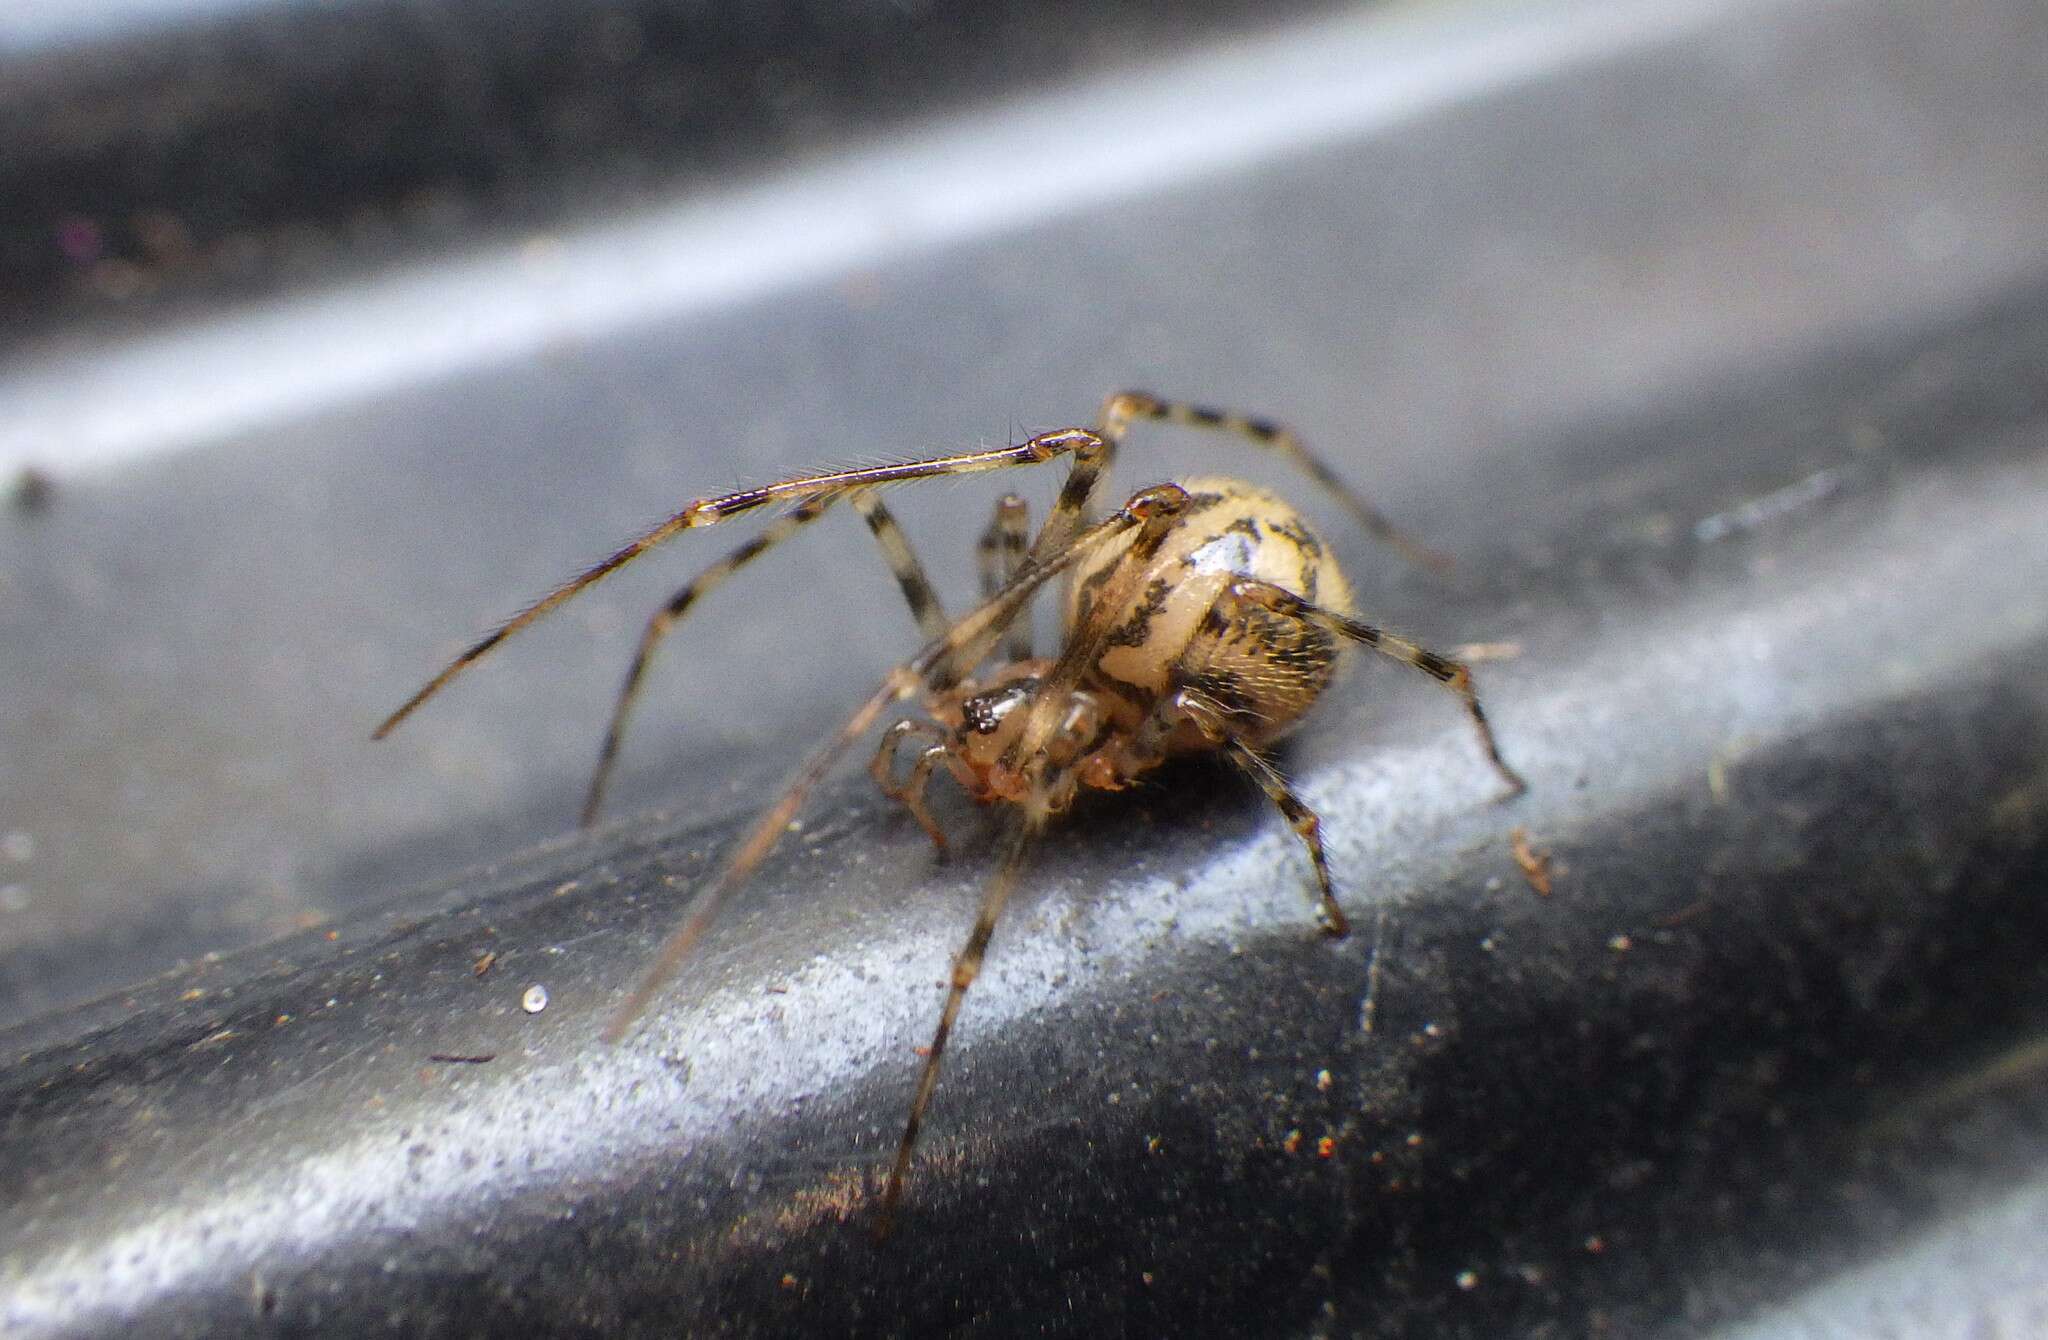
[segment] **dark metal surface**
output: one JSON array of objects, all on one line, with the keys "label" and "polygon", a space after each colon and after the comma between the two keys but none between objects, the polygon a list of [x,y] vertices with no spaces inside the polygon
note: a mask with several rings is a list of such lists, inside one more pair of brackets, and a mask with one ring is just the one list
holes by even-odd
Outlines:
[{"label": "dark metal surface", "polygon": [[[654,273],[649,306],[592,300],[590,235],[563,232],[569,334],[266,403],[248,387],[340,347],[347,315],[490,301],[523,272],[456,256],[386,288],[97,351],[98,364],[157,371],[165,434],[208,444],[156,457],[81,407],[75,432],[130,454],[117,472],[56,474],[44,503],[0,522],[0,862],[0,972],[19,1022],[0,1039],[0,1323],[26,1334],[266,1332],[1622,1334],[1964,1332],[2040,1315],[2041,1271],[1984,1247],[2043,1219],[2048,823],[2048,100],[2035,10],[1984,2],[1926,20],[1879,6],[1761,4],[1304,25],[990,116],[856,159],[867,170],[950,162],[906,234],[714,299]],[[946,863],[857,778],[830,786],[655,1014],[620,1048],[595,1035],[721,845],[803,747],[908,644],[909,622],[851,526],[753,575],[668,656],[617,801],[668,807],[563,838],[637,620],[718,545],[617,580],[372,751],[361,735],[469,632],[681,497],[799,463],[955,444],[1071,417],[1126,380],[1290,417],[1395,514],[1462,559],[1447,586],[1340,543],[1372,613],[1438,643],[1517,641],[1481,684],[1530,795],[1503,807],[1452,703],[1382,667],[1341,685],[1286,760],[1324,819],[1354,937],[1318,938],[1292,836],[1227,774],[1195,766],[1080,813],[1040,853],[963,1020],[895,1239],[864,1232],[983,861]],[[1175,162],[1098,202],[981,213],[963,203],[992,153],[1031,190],[1083,182],[1093,139],[1119,164]],[[994,489],[898,495],[934,567],[960,566]],[[62,437],[61,390],[98,375],[52,346],[0,373],[29,431]],[[1145,110],[1278,107],[1271,130],[1183,155]],[[1163,434],[1131,454],[1126,484],[1239,458]],[[1540,899],[1509,855],[1514,825],[1555,855],[1555,891]],[[212,420],[162,396],[177,348],[193,349]],[[835,188],[803,175],[732,209],[756,220]],[[684,216],[657,215],[649,232],[714,260]],[[217,960],[197,957],[324,914],[327,923]],[[1382,75],[1383,102],[1349,100],[1357,69]],[[243,374],[206,353],[240,339]]]}]

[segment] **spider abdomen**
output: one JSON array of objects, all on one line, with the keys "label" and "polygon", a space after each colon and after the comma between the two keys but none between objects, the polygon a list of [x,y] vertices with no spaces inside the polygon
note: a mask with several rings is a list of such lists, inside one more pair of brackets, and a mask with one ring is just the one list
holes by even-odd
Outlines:
[{"label": "spider abdomen", "polygon": [[[1189,508],[1151,558],[1135,596],[1116,620],[1090,678],[1124,697],[1155,702],[1184,689],[1212,705],[1261,745],[1279,737],[1294,725],[1331,681],[1338,651],[1325,630],[1265,607],[1235,599],[1232,588],[1243,578],[1274,586],[1329,610],[1351,612],[1349,585],[1316,534],[1296,509],[1274,494],[1244,481],[1216,476],[1188,479]],[[1078,568],[1068,594],[1070,626],[1079,623],[1120,565],[1132,561],[1127,543],[1110,548]],[[1200,734],[1180,734],[1175,749],[1203,748]]]}]

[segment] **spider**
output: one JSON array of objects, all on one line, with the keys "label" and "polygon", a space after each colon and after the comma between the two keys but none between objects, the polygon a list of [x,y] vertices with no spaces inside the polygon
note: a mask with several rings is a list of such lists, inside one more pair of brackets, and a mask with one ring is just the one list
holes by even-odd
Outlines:
[{"label": "spider", "polygon": [[[1284,428],[1265,420],[1125,391],[1107,398],[1096,428],[1059,428],[1001,448],[816,474],[693,502],[537,601],[459,655],[375,729],[380,740],[465,669],[575,595],[672,536],[783,503],[793,507],[682,588],[648,621],[614,708],[581,816],[593,824],[651,654],[697,600],[761,554],[846,500],[866,520],[926,640],[922,650],[895,669],[806,762],[701,890],[604,1033],[618,1042],[700,940],[722,903],[758,868],[810,793],[892,704],[916,699],[924,712],[884,729],[869,771],[943,851],[946,837],[924,802],[929,779],[942,768],[974,799],[1015,810],[971,933],[960,949],[879,1206],[878,1233],[891,1225],[951,1033],[1035,837],[1085,789],[1120,790],[1175,755],[1220,752],[1268,796],[1303,843],[1315,877],[1320,925],[1332,937],[1349,931],[1335,895],[1317,818],[1269,759],[1270,747],[1296,727],[1333,678],[1341,648],[1360,644],[1419,670],[1459,696],[1493,768],[1516,795],[1526,784],[1502,757],[1465,665],[1354,617],[1348,583],[1305,520],[1276,494],[1232,478],[1198,477],[1143,489],[1097,520],[1095,498],[1116,449],[1134,422],[1151,419],[1225,431],[1287,458],[1348,508],[1373,535],[1415,563],[1441,570],[1448,562],[1390,524]],[[948,619],[906,537],[876,493],[882,485],[1061,460],[1071,461],[1061,491],[1034,539],[1022,500],[1005,495],[977,546],[983,602],[959,620]],[[1057,656],[1034,655],[1028,617],[1033,597],[1057,577],[1066,581]],[[900,746],[912,737],[928,742],[899,776]]]}]

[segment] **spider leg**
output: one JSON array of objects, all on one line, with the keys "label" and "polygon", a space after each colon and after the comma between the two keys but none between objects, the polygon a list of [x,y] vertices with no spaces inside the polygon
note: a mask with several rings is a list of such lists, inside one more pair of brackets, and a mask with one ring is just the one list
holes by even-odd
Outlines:
[{"label": "spider leg", "polygon": [[877,1238],[888,1236],[918,1135],[935,1089],[944,1053],[967,992],[979,974],[996,925],[1018,880],[1030,842],[1043,825],[1043,816],[1027,813],[1013,829],[997,870],[984,895],[974,927],[953,962],[945,1004],[923,1062],[911,1108],[883,1193],[876,1224]]},{"label": "spider leg", "polygon": [[[926,808],[925,794],[933,768],[947,757],[948,751],[944,743],[946,732],[931,722],[905,718],[895,723],[884,732],[870,766],[870,774],[884,795],[904,805],[942,853],[947,849],[947,843],[943,831]],[[920,752],[907,778],[899,782],[895,776],[895,761],[900,742],[914,733],[940,740]]]},{"label": "spider leg", "polygon": [[1241,740],[1231,736],[1223,746],[1227,758],[1256,782],[1277,807],[1306,847],[1313,866],[1319,890],[1319,910],[1324,930],[1335,938],[1349,934],[1348,920],[1336,902],[1320,832],[1320,819],[1294,792],[1284,775],[1266,758]]},{"label": "spider leg", "polygon": [[872,490],[862,489],[850,494],[851,504],[867,523],[907,602],[924,640],[928,642],[944,636],[952,624],[902,528]]},{"label": "spider leg", "polygon": [[1472,682],[1471,672],[1466,665],[1378,627],[1313,604],[1278,586],[1243,578],[1231,587],[1239,598],[1257,602],[1277,612],[1310,621],[1336,635],[1364,645],[1428,675],[1461,698],[1491,765],[1510,786],[1510,797],[1526,790],[1527,782],[1505,762]]},{"label": "spider leg", "polygon": [[772,806],[765,810],[721,867],[692,900],[679,927],[661,947],[641,981],[621,1005],[602,1036],[616,1044],[693,949],[728,896],[750,876],[770,852],[811,791],[890,704],[911,698],[954,665],[981,660],[1039,589],[1124,532],[1153,524],[1164,510],[1176,515],[1185,504],[1185,493],[1170,484],[1142,491],[1114,514],[1084,531],[1062,551],[1038,562],[1028,561],[1005,589],[955,622],[944,637],[927,644],[915,657],[894,669],[833,735],[806,760]]},{"label": "spider leg", "polygon": [[[623,683],[610,718],[579,821],[586,828],[594,825],[621,745],[627,720],[640,692],[653,652],[697,601],[758,556],[822,515],[842,495],[824,494],[804,502],[685,585],[648,621]],[[870,490],[853,490],[848,497],[870,527],[927,639],[943,634],[948,625],[935,593],[898,523]]]},{"label": "spider leg", "polygon": [[624,730],[655,649],[699,598],[710,592],[747,563],[825,513],[840,495],[828,494],[808,500],[718,561],[681,588],[649,619],[625,677],[607,727],[579,821],[586,829],[595,822],[623,738]]},{"label": "spider leg", "polygon": [[[1024,711],[1021,729],[1004,751],[1002,762],[1012,767],[1022,765],[1034,772],[1042,767],[1042,753],[1060,727],[1068,709],[1071,692],[1089,669],[1097,664],[1117,621],[1124,617],[1147,578],[1151,562],[1168,535],[1179,525],[1189,503],[1188,493],[1175,484],[1154,486],[1134,496],[1121,512],[1140,515],[1141,523],[1125,555],[1114,567],[1106,585],[1091,602],[1082,621],[1069,632],[1060,656],[1041,679]],[[1031,805],[1043,804],[1045,788],[1035,787]],[[1084,466],[1078,459],[1073,472],[1078,475]]]},{"label": "spider leg", "polygon": [[1107,440],[1118,443],[1133,420],[1163,421],[1235,434],[1283,456],[1351,510],[1369,533],[1413,564],[1442,573],[1453,567],[1452,560],[1399,528],[1345,484],[1327,464],[1307,449],[1293,430],[1265,419],[1189,403],[1163,400],[1142,391],[1123,391],[1109,397],[1102,412],[1100,434]]},{"label": "spider leg", "polygon": [[[991,598],[1011,580],[1024,561],[1029,543],[1029,524],[1027,503],[1015,493],[1005,495],[998,502],[988,527],[977,542],[977,554],[983,597]],[[1028,659],[1033,655],[1030,611],[1025,609],[1012,626],[1004,645],[1004,657],[1012,662]]]},{"label": "spider leg", "polygon": [[1111,432],[1089,433],[1090,441],[1073,448],[1073,461],[1062,487],[1029,549],[1027,561],[1040,561],[1064,548],[1084,525],[1092,511],[1094,495],[1114,456],[1116,442]]},{"label": "spider leg", "polygon": [[[1038,434],[1014,446],[804,476],[730,494],[696,500],[532,604],[460,654],[377,727],[372,738],[384,738],[412,712],[503,641],[537,621],[568,600],[652,548],[686,530],[710,526],[767,505],[801,502],[887,484],[1046,462],[1071,452],[1078,460],[1100,450],[1101,438],[1087,429],[1069,428]],[[1051,550],[1035,551],[1042,558]]]}]

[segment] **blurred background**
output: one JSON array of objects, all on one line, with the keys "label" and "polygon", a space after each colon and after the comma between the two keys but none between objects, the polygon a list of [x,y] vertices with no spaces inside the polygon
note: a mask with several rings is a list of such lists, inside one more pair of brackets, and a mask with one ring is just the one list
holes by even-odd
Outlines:
[{"label": "blurred background", "polygon": [[[2047,1227],[2040,1036],[2048,726],[2048,13],[2022,0],[1912,8],[1846,0],[993,4],[151,0],[0,4],[0,1031],[6,1202],[0,1316],[25,1329],[651,1330],[1418,1334],[2029,1334],[2048,1327],[2048,1289],[2021,1245]],[[1391,516],[1459,559],[1448,581],[1403,568],[1273,461],[1167,429],[1135,436],[1118,488],[1221,469],[1285,489],[1324,524],[1372,616],[1440,647],[1510,643],[1480,681],[1532,796],[1500,810],[1452,707],[1374,667],[1287,757],[1326,821],[1356,924],[1408,932],[1315,943],[1284,828],[1226,777],[1198,769],[1082,820],[1045,860],[1050,904],[1018,913],[1016,968],[969,1002],[1007,1030],[965,1039],[932,1138],[962,1225],[870,1260],[853,1187],[892,1143],[942,971],[979,887],[852,779],[819,797],[803,859],[764,871],[762,926],[720,981],[792,980],[790,1011],[862,1012],[859,1038],[775,1019],[776,1062],[697,1059],[679,1117],[658,1056],[608,1060],[593,1031],[718,845],[916,637],[857,523],[827,521],[707,601],[657,664],[597,834],[573,823],[618,682],[646,614],[730,541],[690,536],[577,600],[373,746],[370,728],[475,635],[685,501],[809,467],[960,450],[1077,422],[1128,386],[1288,421]],[[974,592],[971,546],[1000,487],[984,480],[891,496],[954,609]],[[1144,1101],[1192,1152],[1167,1195],[1151,1163],[1090,1163],[1136,1119],[1072,1097],[1100,1074],[1153,1076]],[[418,1128],[492,1141],[519,1185],[377,1162]],[[438,1019],[479,1011],[467,1092],[410,1079]],[[483,953],[546,965],[564,1036],[537,1038]],[[1529,889],[1502,835],[1520,824],[1558,861],[1550,898]],[[1371,1036],[1384,972],[1408,981],[1413,1043]],[[1358,1151],[1324,1176],[1274,1152],[1306,1126]],[[798,972],[887,942],[849,985]],[[723,1005],[660,1035],[670,1071]],[[341,1120],[339,1102],[374,1090],[384,1114]],[[1058,478],[1011,478],[1041,515]],[[255,1026],[330,1011],[330,1034]],[[211,1124],[245,1111],[230,1164]],[[312,1207],[287,1227],[246,1204]],[[1502,967],[1508,924],[1532,957]]]}]

